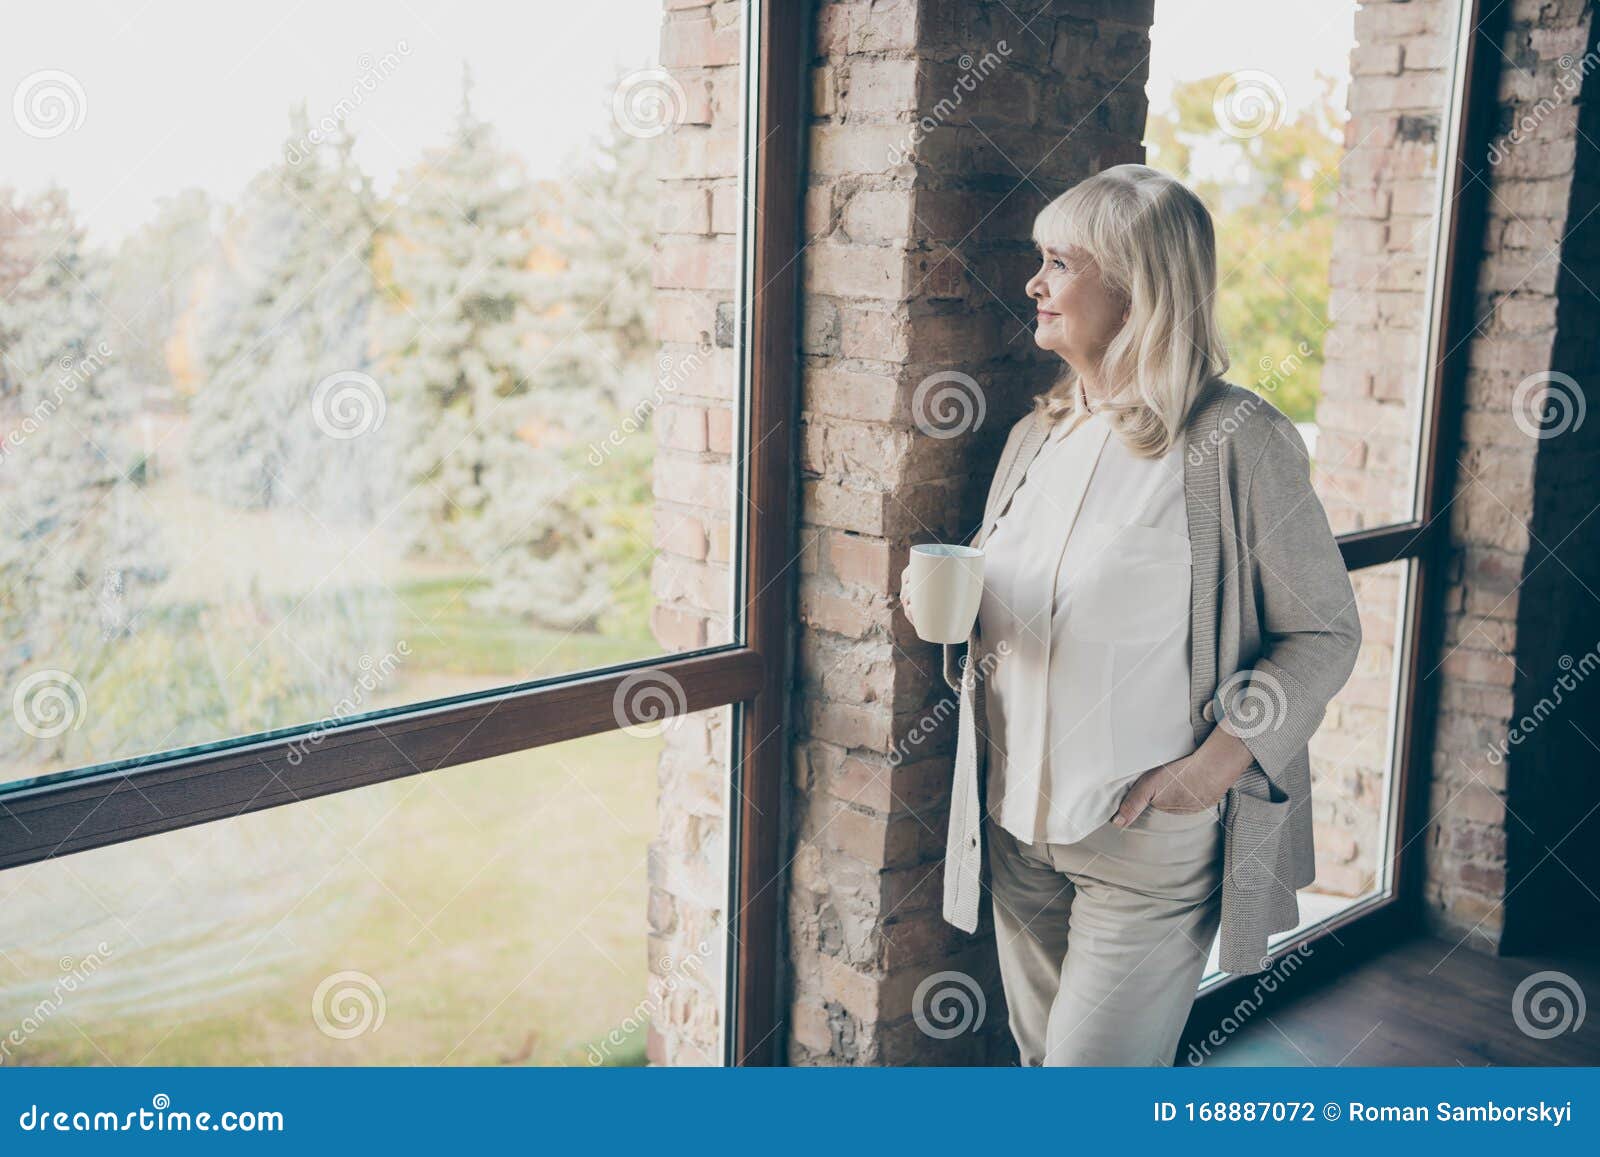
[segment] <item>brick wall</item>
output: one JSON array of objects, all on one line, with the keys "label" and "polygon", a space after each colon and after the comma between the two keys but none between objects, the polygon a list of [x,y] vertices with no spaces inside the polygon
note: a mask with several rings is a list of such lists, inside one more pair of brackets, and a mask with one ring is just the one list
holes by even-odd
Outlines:
[{"label": "brick wall", "polygon": [[[738,181],[741,140],[741,4],[730,1],[665,0],[659,61],[677,87],[664,93],[682,114],[655,142],[660,191],[653,279],[661,388],[652,397],[655,497],[652,631],[666,652],[726,643],[730,637],[730,498],[733,398],[738,378],[730,321],[737,272],[735,238],[740,208]],[[665,748],[658,767],[658,830],[649,850],[649,940],[651,1024],[647,1055],[653,1064],[719,1064],[721,1051],[722,947],[726,881],[727,708],[681,718],[662,732]]]},{"label": "brick wall", "polygon": [[1503,43],[1499,136],[1495,143],[1484,262],[1477,286],[1459,472],[1451,513],[1452,566],[1427,838],[1429,919],[1436,927],[1477,946],[1513,951],[1573,943],[1596,935],[1596,808],[1594,684],[1586,684],[1524,742],[1509,743],[1508,730],[1552,697],[1570,661],[1595,658],[1598,530],[1588,516],[1600,502],[1595,422],[1570,421],[1541,429],[1533,415],[1539,398],[1523,386],[1544,370],[1572,374],[1579,391],[1552,388],[1571,404],[1596,380],[1595,251],[1595,59],[1593,2],[1515,0]]},{"label": "brick wall", "polygon": [[[1056,3],[1017,14],[1001,3],[820,3],[811,71],[812,113],[804,222],[801,510],[793,854],[789,918],[792,973],[790,1059],[798,1064],[983,1063],[1013,1056],[989,937],[960,934],[939,915],[953,703],[937,669],[937,649],[918,640],[898,607],[898,575],[912,543],[963,537],[975,524],[1003,434],[1054,371],[1032,345],[1024,283],[1033,270],[1031,218],[1057,191],[1107,165],[1141,158],[1149,4]],[[973,1030],[942,1039],[943,1013],[975,1021],[981,991],[984,1020]],[[934,378],[953,371],[970,376],[970,383]]]}]

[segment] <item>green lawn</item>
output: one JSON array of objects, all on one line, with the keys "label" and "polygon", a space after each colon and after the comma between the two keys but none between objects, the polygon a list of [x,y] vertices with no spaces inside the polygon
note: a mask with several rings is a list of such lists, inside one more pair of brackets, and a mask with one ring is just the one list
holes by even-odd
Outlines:
[{"label": "green lawn", "polygon": [[583,632],[572,633],[535,627],[508,615],[491,615],[471,607],[470,595],[484,583],[454,575],[408,581],[394,589],[403,607],[397,627],[412,648],[416,668],[434,672],[495,676],[497,681],[522,681],[635,660],[656,655],[660,649],[642,621],[625,634],[601,635]]}]

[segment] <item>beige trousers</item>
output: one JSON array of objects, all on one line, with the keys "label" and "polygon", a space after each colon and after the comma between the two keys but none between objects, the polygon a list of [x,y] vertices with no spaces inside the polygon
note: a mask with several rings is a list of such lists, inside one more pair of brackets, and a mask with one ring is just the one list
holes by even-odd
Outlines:
[{"label": "beige trousers", "polygon": [[1221,917],[1222,833],[1217,807],[1189,815],[1146,810],[1126,829],[1108,822],[1075,844],[1025,843],[986,816],[985,829],[1000,970],[1012,1029],[1024,1066],[1170,1066]]}]

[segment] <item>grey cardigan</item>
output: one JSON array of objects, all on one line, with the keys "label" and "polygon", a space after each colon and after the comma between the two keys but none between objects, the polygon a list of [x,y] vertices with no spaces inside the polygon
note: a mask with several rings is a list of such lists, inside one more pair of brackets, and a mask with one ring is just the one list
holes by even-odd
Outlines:
[{"label": "grey cardigan", "polygon": [[[1263,397],[1217,378],[1198,391],[1184,427],[1184,481],[1192,560],[1191,717],[1197,746],[1224,713],[1255,758],[1225,796],[1219,965],[1225,972],[1256,972],[1269,967],[1267,936],[1297,925],[1296,890],[1314,880],[1308,742],[1353,669],[1361,633],[1351,582],[1322,506],[1312,489],[1306,447],[1292,421]],[[961,657],[956,643],[943,648],[944,678],[960,697],[957,747],[945,860],[943,917],[968,933],[976,930],[985,871],[981,846],[986,746],[977,727],[985,720],[982,642],[976,624]],[[1035,410],[1013,426],[1001,455],[973,545],[982,545],[1044,442],[1049,423]]]}]

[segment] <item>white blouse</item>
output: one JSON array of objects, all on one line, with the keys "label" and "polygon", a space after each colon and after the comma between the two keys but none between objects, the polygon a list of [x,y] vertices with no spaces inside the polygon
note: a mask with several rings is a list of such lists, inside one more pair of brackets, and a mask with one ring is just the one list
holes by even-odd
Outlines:
[{"label": "white blouse", "polygon": [[1190,550],[1183,482],[1182,439],[1158,460],[1131,453],[1101,414],[1061,421],[1049,435],[986,540],[979,636],[985,653],[1010,645],[986,674],[988,753],[987,811],[1023,842],[1075,843],[1111,819],[1130,785],[1142,772],[1195,750],[1190,713]]}]

